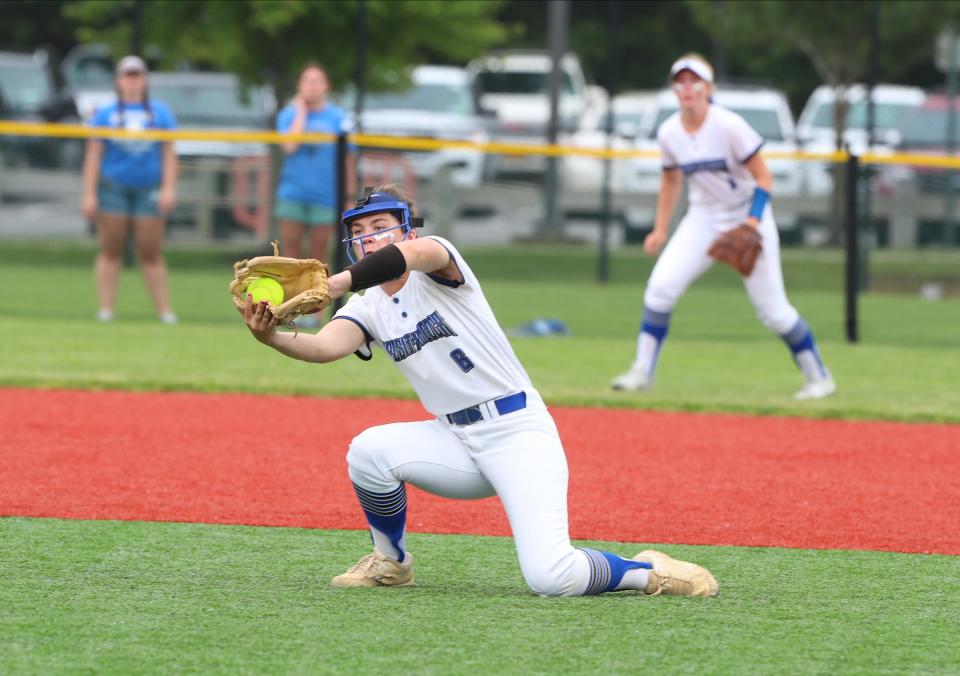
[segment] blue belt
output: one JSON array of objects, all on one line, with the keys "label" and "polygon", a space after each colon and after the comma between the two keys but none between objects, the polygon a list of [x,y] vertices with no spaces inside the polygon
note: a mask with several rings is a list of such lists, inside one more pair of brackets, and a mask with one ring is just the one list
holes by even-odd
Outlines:
[{"label": "blue belt", "polygon": [[452,425],[464,426],[473,424],[486,419],[490,419],[497,416],[492,415],[492,409],[496,410],[497,415],[503,415],[526,408],[526,393],[522,391],[501,398],[466,408],[446,415],[447,421]]}]

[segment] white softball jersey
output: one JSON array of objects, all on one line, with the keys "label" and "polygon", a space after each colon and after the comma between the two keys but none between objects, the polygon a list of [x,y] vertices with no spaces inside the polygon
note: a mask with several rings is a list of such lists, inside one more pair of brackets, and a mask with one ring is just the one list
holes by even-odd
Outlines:
[{"label": "white softball jersey", "polygon": [[371,344],[382,349],[405,375],[430,413],[439,416],[520,391],[527,391],[527,407],[543,408],[542,401],[536,393],[527,374],[519,362],[485,297],[473,272],[453,245],[442,237],[430,236],[446,248],[462,274],[463,283],[412,270],[403,287],[391,297],[378,286],[352,296],[334,317],[352,321],[365,332],[368,342],[358,355],[369,359]]},{"label": "white softball jersey", "polygon": [[662,122],[657,134],[664,169],[680,168],[687,180],[690,209],[720,212],[743,211],[744,218],[753,196],[756,181],[744,164],[762,148],[763,139],[740,115],[715,104],[710,104],[704,122],[695,133],[684,131],[679,111]]}]

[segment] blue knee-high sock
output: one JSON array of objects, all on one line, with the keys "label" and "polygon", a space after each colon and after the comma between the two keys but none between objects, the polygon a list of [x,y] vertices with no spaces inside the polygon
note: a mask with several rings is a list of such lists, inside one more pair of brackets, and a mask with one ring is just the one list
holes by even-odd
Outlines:
[{"label": "blue knee-high sock", "polygon": [[586,548],[578,548],[587,555],[590,566],[590,578],[584,595],[594,595],[615,590],[622,580],[625,573],[629,570],[642,568],[647,569],[652,569],[652,564],[623,558],[613,553]]},{"label": "blue knee-high sock", "polygon": [[636,365],[649,375],[653,375],[662,345],[668,333],[671,316],[671,312],[659,312],[645,306],[638,340]]},{"label": "blue knee-high sock", "polygon": [[401,562],[405,559],[405,540],[406,502],[405,485],[402,481],[395,490],[387,493],[376,493],[363,489],[354,482],[353,487],[370,526],[374,546],[383,554],[395,558]]},{"label": "blue knee-high sock", "polygon": [[826,377],[827,372],[822,362],[815,339],[806,322],[800,317],[792,328],[787,333],[780,335],[791,351],[795,362],[801,370],[807,380],[816,380]]}]

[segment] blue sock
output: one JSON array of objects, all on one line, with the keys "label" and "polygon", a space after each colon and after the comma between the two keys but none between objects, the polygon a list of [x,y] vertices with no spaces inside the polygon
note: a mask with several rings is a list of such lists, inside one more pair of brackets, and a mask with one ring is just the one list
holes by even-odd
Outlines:
[{"label": "blue sock", "polygon": [[594,595],[615,590],[620,583],[626,571],[639,568],[652,569],[652,564],[624,558],[612,553],[586,548],[578,548],[587,555],[590,566],[590,578],[584,595]]},{"label": "blue sock", "polygon": [[635,364],[649,375],[653,375],[662,345],[668,333],[671,316],[671,312],[661,312],[655,311],[645,306],[637,344],[637,356]]},{"label": "blue sock", "polygon": [[801,316],[791,329],[781,337],[790,349],[795,362],[802,371],[807,380],[815,380],[825,377],[827,372],[822,362],[815,339],[807,324]]},{"label": "blue sock", "polygon": [[668,333],[671,316],[671,312],[661,312],[655,311],[645,306],[641,326],[641,331],[651,334],[658,342],[662,342]]},{"label": "blue sock", "polygon": [[375,548],[383,554],[396,559],[401,563],[405,558],[405,537],[406,505],[405,484],[401,482],[396,489],[388,493],[376,493],[365,490],[354,483],[353,487],[365,514],[371,529],[371,535]]}]

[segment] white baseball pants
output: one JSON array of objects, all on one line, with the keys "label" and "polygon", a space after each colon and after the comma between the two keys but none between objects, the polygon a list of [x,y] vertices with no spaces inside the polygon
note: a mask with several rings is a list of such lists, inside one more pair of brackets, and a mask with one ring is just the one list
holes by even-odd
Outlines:
[{"label": "white baseball pants", "polygon": [[[707,253],[712,243],[719,234],[734,227],[744,219],[741,213],[739,217],[691,208],[681,221],[655,265],[645,291],[644,300],[646,307],[661,313],[670,313],[690,284],[704,273],[715,261]],[[783,280],[777,227],[769,204],[758,227],[762,238],[762,249],[753,272],[744,282],[747,293],[760,321],[770,330],[782,336],[796,325],[799,314],[787,299]]]},{"label": "white baseball pants", "polygon": [[545,408],[533,407],[467,426],[454,426],[440,420],[388,424],[371,428],[358,435],[351,444],[347,457],[350,479],[366,491],[383,494],[396,490],[399,482],[407,482],[433,494],[456,499],[476,499],[497,495],[504,507],[510,523],[523,576],[531,589],[541,595],[580,595],[586,590],[591,575],[587,555],[571,546],[568,530],[567,502],[568,470],[564,451],[554,421]]}]

